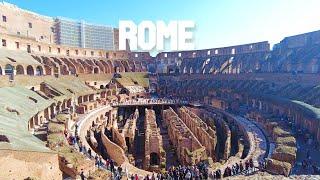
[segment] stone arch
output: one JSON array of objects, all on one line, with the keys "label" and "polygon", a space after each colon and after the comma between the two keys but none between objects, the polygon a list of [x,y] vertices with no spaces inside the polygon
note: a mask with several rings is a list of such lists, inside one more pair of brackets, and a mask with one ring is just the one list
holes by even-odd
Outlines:
[{"label": "stone arch", "polygon": [[160,163],[160,157],[157,153],[153,152],[151,153],[150,154],[150,163],[151,167],[153,165],[159,165]]},{"label": "stone arch", "polygon": [[56,113],[59,113],[61,109],[62,102],[60,101],[58,101],[56,108],[55,106]]},{"label": "stone arch", "polygon": [[10,64],[6,64],[5,67],[5,75],[12,75],[14,72],[14,67]]},{"label": "stone arch", "polygon": [[107,96],[111,96],[111,91],[107,91]]},{"label": "stone arch", "polygon": [[183,73],[186,74],[187,72],[187,67],[185,66],[183,70]]},{"label": "stone arch", "polygon": [[40,76],[43,75],[43,70],[42,66],[37,66],[36,69],[36,73],[35,74],[36,76]]},{"label": "stone arch", "polygon": [[190,74],[193,74],[194,73],[193,68],[192,66],[190,69]]},{"label": "stone arch", "polygon": [[24,69],[25,68],[21,65],[17,65],[16,68],[16,74],[19,75],[24,75],[25,74]]},{"label": "stone arch", "polygon": [[81,104],[83,102],[83,98],[84,97],[80,96],[78,98],[78,104]]},{"label": "stone arch", "polygon": [[27,75],[34,75],[34,68],[30,65],[28,65],[27,68]]},{"label": "stone arch", "polygon": [[105,61],[101,60],[100,63],[102,64],[104,68],[104,72],[107,73],[112,73],[110,71],[110,67],[109,66]]},{"label": "stone arch", "polygon": [[100,89],[105,89],[104,85],[100,85]]},{"label": "stone arch", "polygon": [[78,67],[78,71],[80,74],[84,74],[85,72],[84,68],[83,67],[81,63]]},{"label": "stone arch", "polygon": [[45,73],[45,75],[52,75],[52,68],[49,66],[45,65],[44,67]]},{"label": "stone arch", "polygon": [[77,69],[76,69],[75,65],[74,65],[70,63],[68,66],[70,74],[72,74],[73,75],[77,73]]},{"label": "stone arch", "polygon": [[30,118],[29,123],[29,130],[33,129],[34,127],[34,122],[33,118],[34,117]]},{"label": "stone arch", "polygon": [[108,59],[107,64],[109,68],[110,73],[114,73],[114,68],[113,63],[109,60]]},{"label": "stone arch", "polygon": [[55,105],[57,104],[53,103],[50,105],[50,116],[52,119],[55,115]]},{"label": "stone arch", "polygon": [[124,71],[125,72],[130,72],[131,71],[129,65],[127,61],[122,61],[121,64],[123,65]]},{"label": "stone arch", "polygon": [[66,104],[69,109],[72,105],[72,100],[70,99],[68,99],[66,103]]},{"label": "stone arch", "polygon": [[63,75],[69,75],[68,67],[66,65],[62,65],[61,72],[59,72]]},{"label": "stone arch", "polygon": [[116,90],[114,88],[112,91],[112,95],[116,95]]},{"label": "stone arch", "polygon": [[104,65],[102,64],[100,60],[94,60],[94,63],[99,67],[99,71],[102,73],[106,73],[106,69]]},{"label": "stone arch", "polygon": [[98,74],[99,73],[99,69],[100,68],[96,67],[94,69],[94,74]]}]

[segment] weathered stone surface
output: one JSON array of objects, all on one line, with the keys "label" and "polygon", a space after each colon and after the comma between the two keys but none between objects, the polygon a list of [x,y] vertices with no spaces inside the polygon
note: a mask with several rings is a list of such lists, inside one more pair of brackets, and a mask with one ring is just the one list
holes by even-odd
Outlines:
[{"label": "weathered stone surface", "polygon": [[145,119],[144,123],[145,133],[145,150],[144,169],[148,170],[148,169],[152,168],[153,172],[154,171],[160,170],[160,164],[164,163],[165,165],[165,156],[166,154],[163,148],[163,144],[162,137],[160,133],[160,129],[157,127],[155,111],[151,109],[152,110],[150,110],[146,108],[145,111]]},{"label": "weathered stone surface", "polygon": [[183,165],[193,165],[199,162],[199,161],[207,159],[206,151],[205,149],[187,126],[179,117],[174,111],[171,107],[167,110],[163,110],[163,118],[168,128],[168,131],[169,137],[176,148],[177,155],[180,161]]},{"label": "weathered stone surface", "polygon": [[292,167],[291,164],[286,162],[280,161],[273,159],[269,159],[267,165],[267,171],[268,171],[273,174],[278,174],[286,176],[289,176],[290,172]]},{"label": "weathered stone surface", "polygon": [[58,154],[54,153],[28,152],[22,151],[0,150],[0,167],[1,171],[0,175],[0,179],[24,179],[29,177],[38,179],[62,179],[62,173],[59,167]]}]

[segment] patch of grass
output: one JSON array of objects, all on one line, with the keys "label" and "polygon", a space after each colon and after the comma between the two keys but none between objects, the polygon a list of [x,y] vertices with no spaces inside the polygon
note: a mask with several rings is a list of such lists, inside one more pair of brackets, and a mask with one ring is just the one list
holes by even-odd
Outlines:
[{"label": "patch of grass", "polygon": [[65,126],[66,125],[57,123],[51,122],[48,124],[48,132],[49,134],[56,133],[63,133],[65,128]]},{"label": "patch of grass", "polygon": [[56,116],[56,120],[60,123],[66,123],[67,119],[71,116],[67,114],[59,114]]},{"label": "patch of grass", "polygon": [[54,149],[58,146],[62,146],[66,145],[66,143],[64,135],[59,133],[51,133],[53,134],[49,134],[47,137],[48,144],[51,149],[56,150]]}]

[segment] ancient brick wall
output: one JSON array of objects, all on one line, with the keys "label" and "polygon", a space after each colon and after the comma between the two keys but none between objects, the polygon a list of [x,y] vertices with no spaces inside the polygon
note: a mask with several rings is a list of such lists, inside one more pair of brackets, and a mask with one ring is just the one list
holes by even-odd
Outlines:
[{"label": "ancient brick wall", "polygon": [[149,170],[150,166],[156,166],[160,167],[160,163],[165,162],[165,152],[163,149],[163,144],[162,137],[160,133],[160,129],[158,127],[157,128],[155,111],[153,110],[145,109],[145,119],[144,123],[145,131],[145,151],[144,168]]},{"label": "ancient brick wall", "polygon": [[174,111],[171,107],[170,109],[164,110],[163,113],[163,118],[168,128],[168,134],[173,144],[177,149],[176,151],[177,153],[178,158],[183,165],[193,165],[197,163],[202,160],[206,160],[207,158],[205,147],[203,147],[199,141],[187,126],[179,117]]}]

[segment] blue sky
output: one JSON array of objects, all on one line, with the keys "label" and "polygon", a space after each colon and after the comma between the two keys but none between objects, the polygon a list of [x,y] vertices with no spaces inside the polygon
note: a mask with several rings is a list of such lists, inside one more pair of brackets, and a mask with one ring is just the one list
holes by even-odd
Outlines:
[{"label": "blue sky", "polygon": [[320,0],[203,0],[199,1],[193,0],[130,0],[126,1],[122,0],[90,0],[85,1],[75,0],[8,0],[6,2],[15,4],[22,8],[30,10],[40,14],[56,17],[59,16],[75,19],[82,19],[88,22],[117,26],[120,20],[133,20],[137,24],[143,20],[163,20],[167,22],[171,20],[191,20],[195,21],[197,27],[195,33],[195,44],[197,49],[229,46],[267,40],[272,44],[277,43],[286,36],[317,30],[320,30]]}]

